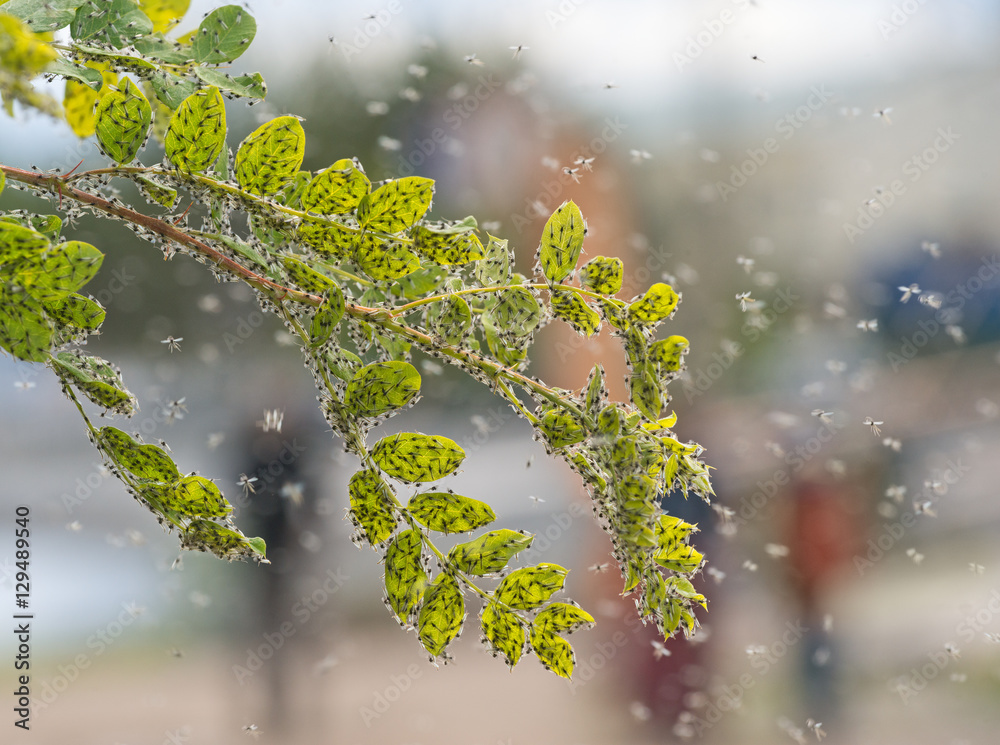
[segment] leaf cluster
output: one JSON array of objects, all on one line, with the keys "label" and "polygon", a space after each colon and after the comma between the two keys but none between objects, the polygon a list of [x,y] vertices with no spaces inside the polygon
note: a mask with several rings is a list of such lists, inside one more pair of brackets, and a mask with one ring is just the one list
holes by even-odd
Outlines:
[{"label": "leaf cluster", "polygon": [[[413,629],[432,659],[448,659],[447,648],[465,626],[468,596],[480,596],[482,640],[512,667],[529,651],[560,677],[573,674],[573,651],[564,635],[595,620],[574,603],[555,600],[569,570],[549,562],[514,569],[509,563],[533,541],[522,531],[492,527],[443,552],[435,534],[465,534],[491,526],[498,519],[490,505],[437,484],[460,469],[466,452],[448,437],[407,431],[368,441],[377,424],[418,402],[423,381],[412,361],[414,353],[437,357],[487,386],[534,426],[535,437],[575,469],[591,493],[596,517],[610,536],[625,580],[622,593],[634,595],[640,614],[667,636],[696,629],[695,606],[707,604],[689,581],[705,560],[689,541],[696,528],[664,513],[661,502],[672,492],[707,499],[713,494],[699,446],[675,438],[676,416],[665,416],[669,382],[680,373],[689,342],[678,335],[657,339],[658,328],[674,314],[681,295],[661,282],[631,300],[620,299],[625,267],[618,258],[598,256],[580,265],[587,227],[578,205],[568,200],[552,213],[542,232],[532,276],[516,273],[509,241],[479,230],[476,219],[432,220],[433,180],[415,176],[372,183],[357,159],[340,158],[318,172],[303,171],[306,131],[297,116],[281,116],[264,123],[231,150],[227,143],[226,97],[260,98],[267,92],[259,75],[233,78],[219,68],[241,55],[257,29],[248,11],[232,5],[211,12],[195,30],[172,39],[166,36],[187,2],[116,0],[14,0],[1,7],[17,22],[15,63],[2,63],[21,79],[43,71],[68,79],[64,104],[66,120],[80,136],[94,135],[112,165],[80,174],[50,175],[3,167],[12,184],[58,200],[70,221],[86,211],[121,221],[170,257],[183,252],[206,264],[220,281],[244,281],[297,339],[328,423],[360,463],[347,488],[355,539],[382,554],[386,604],[401,625]],[[181,474],[166,451],[112,427],[94,428],[76,397],[78,392],[111,414],[130,416],[137,407],[115,367],[78,349],[103,321],[104,309],[78,292],[100,265],[100,251],[82,242],[55,243],[59,218],[9,215],[0,222],[0,346],[20,359],[48,363],[82,412],[94,444],[134,495],[180,536],[182,547],[209,551],[225,558],[264,558],[262,541],[244,537],[230,520],[231,507],[210,479]],[[562,321],[584,337],[606,328],[620,340],[629,369],[629,401],[610,401],[600,364],[578,392],[551,388],[526,373],[536,331],[552,321]],[[108,193],[113,179],[133,181],[148,204],[135,209]],[[182,193],[205,209],[201,229],[187,227],[174,212]],[[163,163],[145,167],[135,160],[151,135],[164,143]],[[70,26],[70,43],[50,46],[36,34]],[[53,52],[55,59],[29,47],[25,39]]]}]

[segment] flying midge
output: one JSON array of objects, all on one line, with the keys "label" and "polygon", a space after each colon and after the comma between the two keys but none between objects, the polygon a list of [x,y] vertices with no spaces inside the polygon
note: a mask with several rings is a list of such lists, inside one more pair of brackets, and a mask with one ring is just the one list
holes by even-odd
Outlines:
[{"label": "flying midge", "polygon": [[250,493],[256,493],[253,483],[257,481],[257,477],[249,477],[244,473],[242,473],[237,481],[238,486],[242,488],[244,493],[244,497],[248,497]]},{"label": "flying midge", "polygon": [[896,288],[903,293],[900,299],[900,303],[907,303],[911,296],[918,296],[921,294],[921,290],[918,284],[914,283],[907,286],[900,286]]},{"label": "flying midge", "polygon": [[734,298],[740,303],[741,311],[745,312],[757,301],[750,296],[750,290],[742,293],[738,293]]},{"label": "flying midge", "polygon": [[166,344],[170,352],[177,351],[181,351],[180,342],[183,341],[183,337],[178,337],[168,336],[167,338],[161,341],[162,344]]},{"label": "flying midge", "polygon": [[885,423],[882,421],[876,421],[871,417],[866,417],[863,422],[864,425],[870,427],[874,435],[879,436],[881,433],[880,427]]}]

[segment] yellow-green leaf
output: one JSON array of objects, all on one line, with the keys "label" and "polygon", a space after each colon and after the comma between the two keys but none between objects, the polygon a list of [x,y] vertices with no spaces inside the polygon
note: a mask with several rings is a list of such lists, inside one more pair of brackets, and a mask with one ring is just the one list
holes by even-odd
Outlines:
[{"label": "yellow-green leaf", "polygon": [[407,505],[407,510],[419,523],[432,530],[448,533],[454,533],[470,531],[494,521],[497,517],[489,505],[481,501],[449,492],[426,492],[412,496]]},{"label": "yellow-green leaf", "polygon": [[329,214],[338,215],[351,213],[355,210],[363,197],[369,193],[371,185],[366,175],[357,168],[355,162],[349,159],[340,159],[325,170],[317,174],[308,185],[302,197],[301,203],[304,210],[325,215]]},{"label": "yellow-green leaf", "polygon": [[256,21],[248,11],[237,5],[227,5],[213,10],[201,23],[192,40],[192,49],[196,61],[203,64],[215,64],[233,61],[244,53],[255,36],[257,28]]},{"label": "yellow-green leaf", "polygon": [[205,551],[227,560],[250,559],[265,561],[265,542],[259,538],[247,538],[242,533],[206,519],[198,519],[191,522],[182,534],[181,545],[183,549]]},{"label": "yellow-green leaf", "polygon": [[152,110],[148,101],[136,85],[128,77],[122,77],[117,90],[111,90],[99,100],[95,114],[96,130],[99,143],[106,154],[120,164],[127,164],[133,161],[148,135],[152,119]]},{"label": "yellow-green leaf", "polygon": [[505,609],[495,602],[490,602],[484,606],[480,619],[484,638],[495,655],[501,654],[509,667],[513,668],[521,658],[525,646],[526,634],[523,622],[517,614]]},{"label": "yellow-green leaf", "polygon": [[418,622],[418,633],[420,642],[433,657],[441,657],[447,646],[460,632],[463,624],[465,609],[463,596],[455,578],[451,574],[443,573],[438,576],[425,591]]},{"label": "yellow-green leaf", "polygon": [[601,322],[600,315],[592,309],[578,293],[571,291],[554,288],[551,291],[551,307],[554,315],[571,325],[578,332],[588,337],[600,330]]},{"label": "yellow-green leaf", "polygon": [[254,194],[265,196],[278,192],[298,171],[304,158],[305,134],[299,119],[293,116],[282,116],[262,125],[242,142],[236,154],[235,163],[236,178],[241,187]]},{"label": "yellow-green leaf", "polygon": [[164,137],[165,157],[181,172],[196,173],[206,170],[216,161],[225,143],[226,135],[226,114],[224,101],[218,88],[211,86],[197,91],[183,101],[171,117]]},{"label": "yellow-green leaf", "polygon": [[596,620],[588,613],[578,606],[568,603],[553,602],[549,604],[536,615],[534,625],[540,628],[546,628],[554,632],[571,632],[582,626],[592,626]]},{"label": "yellow-green leaf", "polygon": [[532,535],[507,529],[501,529],[486,533],[468,542],[454,546],[448,554],[448,563],[460,571],[476,575],[493,574],[503,569],[511,558],[519,552],[529,547],[533,540]]},{"label": "yellow-green leaf", "polygon": [[656,283],[648,289],[646,293],[639,299],[631,303],[628,307],[629,316],[635,323],[648,324],[656,323],[670,316],[674,311],[681,297],[669,285],[662,283]]},{"label": "yellow-green leaf", "polygon": [[222,494],[218,487],[210,480],[200,476],[193,475],[182,478],[170,487],[170,501],[167,506],[174,511],[193,517],[224,517],[232,511],[232,507]]},{"label": "yellow-green leaf", "polygon": [[455,471],[465,458],[465,451],[453,441],[441,436],[418,433],[399,433],[382,438],[377,442],[371,452],[373,462],[380,468],[394,478],[408,482],[427,482],[437,480]]},{"label": "yellow-green leaf", "polygon": [[583,287],[603,295],[615,295],[620,291],[623,283],[624,269],[622,260],[615,258],[598,256],[584,264],[580,273],[580,280]]},{"label": "yellow-green leaf", "polygon": [[415,367],[409,363],[402,361],[389,361],[370,364],[360,369],[348,385],[344,400],[345,405],[355,415],[361,417],[375,417],[403,407],[412,401],[420,391],[421,377]]},{"label": "yellow-green leaf", "polygon": [[426,213],[433,199],[434,183],[431,179],[412,176],[389,181],[362,199],[357,209],[357,219],[362,227],[374,231],[393,234],[398,233],[410,227]]},{"label": "yellow-green leaf", "polygon": [[411,233],[414,249],[421,255],[428,259],[442,265],[460,265],[484,258],[484,250],[481,242],[473,232],[439,232],[423,226],[416,226]]},{"label": "yellow-green leaf", "polygon": [[411,529],[402,532],[393,540],[386,551],[385,560],[384,582],[390,607],[401,624],[408,625],[412,623],[428,582],[422,559],[422,541],[419,531]]},{"label": "yellow-green leaf", "polygon": [[392,497],[388,486],[376,471],[366,469],[355,473],[350,480],[349,489],[351,512],[354,520],[362,528],[369,543],[373,546],[381,545],[391,536],[396,524],[396,520],[392,510]]},{"label": "yellow-green leaf", "polygon": [[520,568],[506,576],[494,592],[496,600],[513,609],[529,610],[541,606],[556,592],[562,589],[568,570],[556,564],[542,563],[535,566]]},{"label": "yellow-green leaf", "polygon": [[564,678],[570,679],[576,662],[572,647],[569,642],[554,633],[548,625],[540,625],[536,622],[531,625],[530,639],[531,645],[540,661],[547,669]]},{"label": "yellow-green leaf", "polygon": [[571,200],[564,203],[551,215],[543,229],[539,250],[539,260],[543,274],[551,283],[561,282],[572,274],[576,267],[586,231],[586,225],[578,206]]}]

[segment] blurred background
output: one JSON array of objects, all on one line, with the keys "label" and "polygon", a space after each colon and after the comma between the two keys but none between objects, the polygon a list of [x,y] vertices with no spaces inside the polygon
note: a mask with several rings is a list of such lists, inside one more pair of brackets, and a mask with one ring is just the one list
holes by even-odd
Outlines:
[{"label": "blurred background", "polygon": [[[71,237],[96,243],[108,256],[89,289],[109,310],[104,330],[88,349],[119,364],[142,409],[126,428],[169,443],[180,468],[219,479],[246,533],[267,538],[271,566],[228,565],[206,556],[185,554],[101,467],[77,414],[45,370],[0,358],[0,492],[10,526],[15,504],[31,505],[34,729],[15,743],[446,743],[484,745],[696,742],[989,743],[1000,726],[1000,502],[997,498],[1000,396],[999,138],[1000,6],[989,2],[727,0],[723,2],[254,2],[259,35],[236,69],[263,72],[271,94],[257,107],[229,102],[230,146],[276,114],[305,116],[309,170],[358,155],[372,180],[415,174],[437,179],[434,216],[457,219],[470,214],[514,245],[521,271],[529,271],[544,220],[564,199],[576,200],[590,224],[584,252],[624,258],[626,299],[663,280],[684,294],[678,312],[662,331],[691,339],[686,375],[671,385],[679,438],[705,445],[718,497],[714,509],[671,496],[665,507],[702,527],[695,541],[709,559],[698,585],[710,600],[696,637],[657,646],[654,632],[639,626],[577,478],[544,453],[501,401],[429,359],[414,360],[424,377],[422,402],[384,427],[446,434],[470,453],[448,486],[494,505],[501,525],[538,534],[526,562],[552,561],[571,568],[565,592],[598,617],[598,627],[574,635],[578,670],[569,684],[526,657],[512,673],[483,651],[473,610],[451,665],[437,670],[382,606],[378,554],[351,544],[345,485],[356,464],[327,430],[291,340],[241,286],[220,284],[187,257],[169,262],[117,224],[83,219]],[[66,169],[103,163],[93,144],[40,117],[0,118],[0,158],[8,165]],[[583,343],[552,324],[536,340],[532,372],[561,387],[579,388],[595,360],[603,361],[623,394],[621,352],[610,336]],[[4,598],[13,598],[12,530],[0,543]],[[0,207],[45,210],[46,205],[8,188]],[[284,414],[280,434],[260,425],[274,409]],[[243,495],[239,474],[258,475],[257,494]],[[215,5],[196,1],[181,31]],[[163,154],[151,143],[142,158],[152,164]]]}]

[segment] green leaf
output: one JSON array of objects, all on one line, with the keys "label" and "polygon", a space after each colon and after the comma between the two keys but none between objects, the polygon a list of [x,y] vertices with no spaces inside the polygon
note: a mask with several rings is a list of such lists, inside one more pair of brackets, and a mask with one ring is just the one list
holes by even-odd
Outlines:
[{"label": "green leaf", "polygon": [[394,291],[397,295],[401,293],[404,298],[411,300],[426,297],[441,285],[447,273],[441,266],[430,265],[421,268],[399,279],[394,287]]},{"label": "green leaf", "polygon": [[416,611],[420,604],[428,579],[422,560],[422,540],[419,530],[410,529],[400,533],[392,542],[386,551],[385,560],[384,582],[390,607],[401,624],[409,626],[415,619]]},{"label": "green leaf", "polygon": [[327,354],[327,360],[331,373],[341,380],[348,381],[352,380],[357,371],[362,367],[362,361],[358,356],[349,350],[336,347]]},{"label": "green leaf", "polygon": [[624,269],[623,262],[617,258],[598,256],[588,262],[581,268],[580,281],[583,287],[599,294],[611,296],[617,294],[621,289],[623,283]]},{"label": "green leaf", "polygon": [[371,451],[372,459],[377,466],[394,478],[408,482],[428,482],[437,480],[455,471],[465,458],[465,451],[453,441],[441,436],[416,433],[400,433],[380,439]]},{"label": "green leaf", "polygon": [[136,85],[128,77],[122,77],[119,90],[112,90],[99,99],[95,113],[96,131],[101,148],[107,155],[120,164],[127,164],[133,161],[148,135],[152,119],[152,110],[148,101]]},{"label": "green leaf", "polygon": [[18,359],[35,362],[45,361],[49,356],[53,331],[51,322],[40,313],[41,307],[32,301],[17,300],[0,291],[0,346]]},{"label": "green leaf", "polygon": [[690,342],[684,336],[673,335],[665,339],[655,342],[649,346],[647,354],[651,362],[659,366],[662,372],[671,373],[680,370],[683,364],[683,356],[687,354]]},{"label": "green leaf", "polygon": [[57,215],[29,215],[27,227],[35,230],[41,233],[51,240],[57,239],[61,229],[62,221]]},{"label": "green leaf", "polygon": [[329,291],[321,304],[314,313],[309,332],[310,346],[317,347],[327,342],[330,338],[344,314],[346,306],[343,294],[339,287],[334,286]]},{"label": "green leaf", "polygon": [[471,541],[454,546],[448,554],[448,564],[465,573],[481,576],[501,571],[512,557],[521,551],[529,547],[533,540],[533,536],[507,529],[502,529],[486,533]]},{"label": "green leaf", "polygon": [[192,40],[192,50],[196,61],[203,64],[217,64],[234,60],[244,53],[255,36],[257,28],[255,19],[242,7],[235,5],[229,5],[215,9],[202,21]]},{"label": "green leaf", "polygon": [[105,310],[95,301],[75,293],[49,301],[43,304],[48,316],[59,323],[79,329],[90,330],[95,330],[99,328],[105,319]]},{"label": "green leaf", "polygon": [[49,239],[41,233],[19,224],[4,221],[0,221],[0,273],[7,274],[16,267],[18,262],[24,259],[35,260],[40,259],[42,254],[50,245]]},{"label": "green leaf", "polygon": [[157,179],[151,177],[140,175],[136,175],[133,180],[140,192],[147,201],[161,205],[169,209],[173,208],[177,202],[178,196],[178,192],[174,189],[167,186]]},{"label": "green leaf", "polygon": [[678,572],[689,573],[696,571],[701,565],[704,555],[688,544],[672,544],[672,545],[658,550],[652,557],[657,564],[667,569]]},{"label": "green leaf", "polygon": [[439,575],[425,591],[423,605],[420,611],[418,623],[418,631],[419,639],[424,648],[435,658],[442,656],[447,646],[460,632],[463,624],[465,609],[463,596],[456,580],[452,575],[445,573]]},{"label": "green leaf", "polygon": [[586,431],[576,417],[571,413],[560,410],[552,410],[544,414],[538,425],[552,448],[566,447],[583,441],[586,437]]},{"label": "green leaf", "polygon": [[413,240],[413,247],[419,254],[428,259],[442,265],[459,265],[482,259],[484,255],[483,247],[477,236],[471,232],[454,233],[450,230],[446,232],[433,230],[424,226],[416,226],[411,233]]},{"label": "green leaf", "polygon": [[60,57],[48,65],[45,72],[54,74],[77,81],[94,91],[100,90],[103,83],[103,77],[100,71],[87,66],[73,63],[64,58]]},{"label": "green leaf", "polygon": [[517,369],[526,361],[527,340],[531,337],[523,338],[513,337],[509,334],[501,334],[494,326],[484,323],[485,336],[490,351],[502,365]]},{"label": "green leaf", "polygon": [[350,480],[349,489],[351,512],[356,523],[362,528],[369,543],[373,546],[377,546],[385,542],[392,534],[397,523],[392,509],[392,496],[388,486],[376,471],[367,469],[355,473]]},{"label": "green leaf", "polygon": [[259,538],[248,539],[242,533],[206,519],[199,519],[191,522],[182,534],[181,545],[183,549],[209,552],[225,560],[250,559],[265,561],[264,554],[266,547],[263,540]]},{"label": "green leaf", "polygon": [[333,280],[295,257],[286,255],[281,257],[282,264],[288,275],[289,282],[307,292],[319,294],[323,294],[338,286]]},{"label": "green leaf", "polygon": [[104,42],[116,48],[121,49],[137,38],[150,34],[153,30],[152,21],[139,8],[135,0],[91,0],[90,2],[80,3],[71,24],[71,33],[75,41],[94,40]]},{"label": "green leaf", "polygon": [[103,254],[92,245],[78,241],[69,241],[50,248],[40,257],[42,261],[32,261],[22,262],[16,269],[13,281],[22,287],[26,293],[40,301],[54,300],[81,289],[98,271],[103,260]]},{"label": "green leaf", "polygon": [[132,416],[137,408],[135,399],[125,387],[119,372],[103,359],[76,352],[62,352],[50,359],[53,370],[65,384],[72,384],[92,401],[97,404],[124,416]]},{"label": "green leaf", "polygon": [[542,316],[542,309],[533,294],[527,289],[520,287],[514,287],[497,292],[497,300],[494,306],[487,312],[487,320],[502,337],[522,337],[530,335],[540,323]]},{"label": "green leaf", "polygon": [[414,252],[401,242],[387,241],[380,237],[367,233],[357,242],[354,253],[355,262],[368,276],[378,281],[394,280],[402,278],[419,268],[419,260]]},{"label": "green leaf", "polygon": [[581,334],[588,337],[600,330],[601,318],[599,314],[590,307],[580,295],[573,291],[563,290],[552,288],[550,301],[554,315],[568,323]]},{"label": "green leaf", "polygon": [[357,168],[355,162],[349,159],[341,159],[316,175],[308,185],[301,201],[303,209],[310,212],[326,215],[331,214],[336,215],[349,214],[355,210],[363,197],[369,193],[371,185],[366,175]]},{"label": "green leaf", "polygon": [[588,613],[574,604],[555,602],[548,605],[537,614],[534,621],[534,625],[540,628],[546,628],[553,632],[571,632],[582,626],[592,626],[596,620]]},{"label": "green leaf", "polygon": [[498,653],[503,656],[508,666],[512,668],[518,663],[523,653],[526,637],[524,624],[517,614],[503,608],[495,602],[490,602],[483,608],[480,620],[484,637],[494,654]]},{"label": "green leaf", "polygon": [[419,523],[432,530],[447,533],[454,533],[470,531],[494,521],[497,517],[489,505],[481,501],[449,492],[427,492],[414,495],[407,504],[407,510]]},{"label": "green leaf", "polygon": [[539,250],[539,260],[543,274],[550,282],[557,283],[572,275],[577,263],[586,231],[586,225],[578,206],[571,200],[562,204],[551,216],[543,229]]},{"label": "green leaf", "polygon": [[472,312],[467,302],[459,295],[448,295],[438,302],[431,305],[427,313],[427,322],[428,330],[440,337],[449,345],[460,345],[472,325]]},{"label": "green leaf", "polygon": [[648,419],[656,422],[659,418],[664,404],[659,384],[656,377],[652,372],[648,363],[634,367],[629,378],[630,396],[633,403]]},{"label": "green leaf", "polygon": [[85,4],[86,0],[11,0],[4,4],[1,12],[14,16],[27,24],[34,33],[41,33],[55,31],[69,25],[74,19],[78,8]]},{"label": "green leaf", "polygon": [[232,76],[220,69],[195,66],[194,73],[197,77],[208,85],[216,86],[230,96],[258,99],[264,99],[267,94],[267,87],[261,73],[257,72],[235,76]]},{"label": "green leaf", "polygon": [[494,286],[506,284],[510,282],[512,260],[507,240],[503,240],[490,235],[485,252],[485,258],[476,263],[474,270],[474,274],[478,282],[485,286]]},{"label": "green leaf", "polygon": [[346,406],[358,417],[375,417],[402,408],[412,401],[420,391],[421,377],[415,367],[404,361],[390,361],[370,364],[362,368],[348,384],[344,401]]},{"label": "green leaf", "polygon": [[358,239],[358,232],[335,223],[303,222],[299,227],[296,234],[298,240],[322,253],[329,254],[339,258],[350,256]]},{"label": "green leaf", "polygon": [[588,378],[588,382],[585,391],[585,406],[588,413],[592,415],[598,415],[605,405],[607,398],[607,390],[604,381],[605,374],[603,366],[598,363],[593,368]]},{"label": "green leaf", "polygon": [[689,524],[673,516],[667,515],[662,515],[658,518],[655,529],[656,550],[652,557],[655,562],[664,567],[678,572],[687,573],[693,572],[700,566],[703,559],[703,555],[685,542],[689,536],[698,530],[696,525]]},{"label": "green leaf", "polygon": [[698,592],[690,580],[682,576],[675,576],[668,579],[666,583],[667,591],[697,603],[707,610],[707,603],[704,595]]},{"label": "green leaf", "polygon": [[357,208],[357,219],[362,228],[392,234],[398,233],[410,227],[426,213],[433,199],[434,183],[431,179],[411,176],[387,182],[382,186],[363,198]]},{"label": "green leaf", "polygon": [[187,98],[198,90],[197,83],[170,73],[160,71],[151,77],[151,84],[157,98],[164,104],[172,110],[177,109]]},{"label": "green leaf", "polygon": [[298,172],[304,158],[305,133],[299,120],[292,116],[282,116],[262,125],[242,142],[237,152],[235,162],[236,179],[242,188],[254,194],[265,196],[276,193]]},{"label": "green leaf", "polygon": [[141,54],[159,61],[174,65],[185,65],[194,59],[190,45],[183,45],[165,37],[160,33],[154,33],[138,40],[132,45]]},{"label": "green leaf", "polygon": [[171,117],[164,139],[165,156],[180,172],[197,173],[206,170],[214,164],[222,150],[226,137],[226,114],[224,101],[218,88],[212,86],[195,92],[184,100]]},{"label": "green leaf", "polygon": [[554,633],[548,625],[539,626],[536,622],[531,625],[530,638],[531,645],[540,661],[547,669],[564,678],[571,678],[575,663],[574,653],[569,642]]},{"label": "green leaf", "polygon": [[2,194],[5,184],[6,177],[4,172],[0,169],[0,194]]},{"label": "green leaf", "polygon": [[219,235],[218,238],[226,247],[235,253],[248,259],[258,267],[269,272],[271,268],[264,256],[251,246],[238,239],[223,235]]},{"label": "green leaf", "polygon": [[128,434],[117,428],[107,426],[100,429],[99,434],[100,440],[115,462],[138,479],[150,481],[171,483],[180,479],[180,474],[172,459],[162,448],[152,445],[140,445]]},{"label": "green leaf", "polygon": [[529,610],[542,606],[556,592],[562,589],[568,570],[556,564],[542,563],[538,565],[517,569],[505,577],[495,591],[496,600],[512,609]]},{"label": "green leaf", "polygon": [[628,313],[634,323],[651,324],[656,323],[670,316],[674,311],[681,297],[668,285],[663,283],[656,283],[647,290],[643,297],[631,303],[628,307]]},{"label": "green leaf", "polygon": [[164,506],[172,511],[193,517],[224,517],[232,511],[232,507],[224,497],[219,489],[211,480],[195,475],[191,475],[181,479],[170,487],[169,500]]}]

